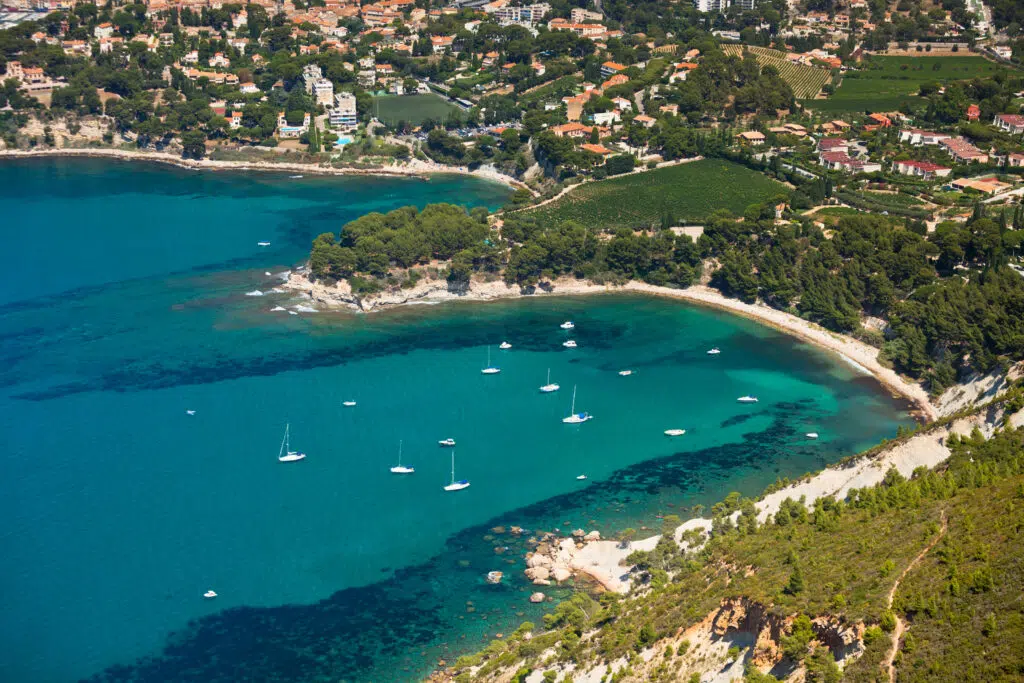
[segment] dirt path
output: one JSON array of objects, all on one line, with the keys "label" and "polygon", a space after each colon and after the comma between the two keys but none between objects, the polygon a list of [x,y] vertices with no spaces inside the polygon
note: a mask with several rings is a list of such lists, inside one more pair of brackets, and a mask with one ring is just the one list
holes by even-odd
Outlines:
[{"label": "dirt path", "polygon": [[[942,526],[938,534],[901,573],[887,595],[887,608],[891,610],[895,595],[905,577],[945,535],[948,527],[948,521],[944,509],[941,514]],[[895,683],[895,667],[894,662],[899,649],[899,644],[902,636],[906,629],[905,622],[896,614],[896,626],[893,632],[893,640],[892,645],[883,663],[883,668],[887,670],[890,683]]]}]

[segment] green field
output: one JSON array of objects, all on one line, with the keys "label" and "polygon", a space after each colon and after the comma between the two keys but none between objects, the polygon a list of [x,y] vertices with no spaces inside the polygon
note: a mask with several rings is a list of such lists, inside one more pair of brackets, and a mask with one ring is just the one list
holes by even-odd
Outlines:
[{"label": "green field", "polygon": [[786,186],[746,167],[719,159],[708,159],[699,161],[585,184],[552,203],[528,212],[545,221],[577,220],[589,226],[606,228],[647,226],[658,223],[667,213],[676,222],[702,220],[718,209],[726,209],[740,216],[751,203],[763,202],[788,193]]},{"label": "green field", "polygon": [[742,45],[725,45],[722,50],[728,54],[735,55],[742,58],[744,52],[750,52],[761,66],[770,65],[777,69],[781,78],[789,84],[793,90],[794,96],[801,99],[814,97],[831,78],[831,72],[827,69],[792,63],[785,58],[786,54],[780,51],[762,47]]},{"label": "green field", "polygon": [[379,120],[390,125],[403,121],[416,125],[420,125],[428,119],[439,121],[460,110],[438,95],[431,94],[400,95],[374,97],[374,112]]},{"label": "green field", "polygon": [[904,102],[925,103],[917,94],[921,84],[931,82],[945,85],[954,81],[995,75],[1006,68],[977,56],[907,57],[895,57],[875,56],[865,60],[858,70],[847,72],[843,77],[840,85],[833,95],[823,100],[803,100],[802,105],[824,112],[881,112],[898,110]]}]

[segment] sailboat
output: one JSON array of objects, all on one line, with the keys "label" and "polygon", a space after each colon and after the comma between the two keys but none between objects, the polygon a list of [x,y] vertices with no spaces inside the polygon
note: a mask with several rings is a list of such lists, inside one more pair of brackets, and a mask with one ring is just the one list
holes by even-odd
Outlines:
[{"label": "sailboat", "polygon": [[744,403],[754,403],[758,402],[757,397],[748,395],[737,398],[737,402]]},{"label": "sailboat", "polygon": [[443,447],[453,447],[457,444],[454,439],[449,437],[445,439],[438,441],[438,444]]},{"label": "sailboat", "polygon": [[290,424],[286,424],[286,429],[280,450],[278,460],[281,462],[291,462],[301,460],[306,457],[305,453],[290,450]]},{"label": "sailboat", "polygon": [[548,393],[556,391],[560,389],[560,385],[556,383],[551,383],[550,376],[550,368],[548,368],[547,373],[547,379],[546,384],[540,387],[539,390],[544,393]]},{"label": "sailboat", "polygon": [[215,591],[211,590],[207,590],[202,596],[206,599],[212,599],[217,597],[218,595]]},{"label": "sailboat", "polygon": [[574,385],[573,395],[571,407],[570,415],[562,419],[562,422],[568,424],[580,424],[594,418],[587,412],[576,414],[575,409],[576,385]]},{"label": "sailboat", "polygon": [[487,356],[487,366],[483,369],[481,371],[482,374],[496,374],[500,373],[500,368],[491,366],[490,355],[490,348],[488,345]]},{"label": "sailboat", "polygon": [[669,429],[664,431],[664,434],[671,437],[681,436],[686,433],[686,429]]},{"label": "sailboat", "polygon": [[390,472],[394,474],[410,474],[415,472],[414,468],[402,466],[401,462],[402,448],[402,441],[400,441],[399,455],[398,460],[398,464],[390,468]]},{"label": "sailboat", "polygon": [[708,356],[709,355],[717,355],[721,353],[720,349],[716,347],[714,347],[706,352]]},{"label": "sailboat", "polygon": [[463,480],[455,481],[454,467],[455,453],[453,449],[452,453],[451,464],[451,483],[448,485],[443,487],[445,491],[458,491],[469,487],[471,483],[467,480]]}]

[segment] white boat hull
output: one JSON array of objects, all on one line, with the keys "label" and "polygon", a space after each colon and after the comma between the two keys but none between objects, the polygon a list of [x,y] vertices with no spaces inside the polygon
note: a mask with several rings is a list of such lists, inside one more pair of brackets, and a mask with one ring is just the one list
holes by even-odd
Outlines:
[{"label": "white boat hull", "polygon": [[563,343],[563,347],[568,348],[577,348],[577,343],[574,341],[570,340]]},{"label": "white boat hull", "polygon": [[758,403],[758,399],[755,397],[751,397],[747,396],[745,397],[741,397],[737,399],[737,402],[744,403]]},{"label": "white boat hull", "polygon": [[687,431],[684,429],[668,429],[670,430],[665,430],[664,434],[668,436],[673,437],[684,435]]},{"label": "white boat hull", "polygon": [[587,479],[587,475],[583,474],[576,476],[577,481],[578,480],[585,480]]},{"label": "white boat hull", "polygon": [[443,486],[444,490],[449,492],[462,490],[470,486],[470,482],[455,482],[444,487]]},{"label": "white boat hull", "polygon": [[593,419],[593,416],[587,415],[573,415],[562,419],[562,422],[566,424],[580,424]]},{"label": "white boat hull", "polygon": [[621,376],[629,376],[633,374],[633,370],[622,370],[617,373]]},{"label": "white boat hull", "polygon": [[212,599],[218,597],[218,595],[215,591],[209,590],[202,595],[206,599]]},{"label": "white boat hull", "polygon": [[305,459],[307,454],[301,453],[288,453],[287,455],[281,456],[278,458],[280,462],[293,462]]},{"label": "white boat hull", "polygon": [[807,438],[812,439],[816,439],[819,437],[818,433],[814,432],[810,432],[805,435]]},{"label": "white boat hull", "polygon": [[390,472],[394,474],[411,474],[415,472],[414,468],[401,466],[390,467]]},{"label": "white boat hull", "polygon": [[547,393],[558,391],[560,389],[560,385],[556,384],[548,384],[550,385],[545,385],[539,388],[540,392]]},{"label": "white boat hull", "polygon": [[486,368],[481,370],[481,374],[490,375],[498,374],[501,372],[499,368]]},{"label": "white boat hull", "polygon": [[354,407],[358,404],[354,401],[346,401],[341,404],[345,407]]},{"label": "white boat hull", "polygon": [[512,344],[505,342],[503,342],[503,343],[499,345],[499,348],[503,350],[507,350],[512,348]]},{"label": "white boat hull", "polygon": [[457,444],[454,440],[450,439],[442,440],[438,441],[439,446],[446,447],[453,447]]}]

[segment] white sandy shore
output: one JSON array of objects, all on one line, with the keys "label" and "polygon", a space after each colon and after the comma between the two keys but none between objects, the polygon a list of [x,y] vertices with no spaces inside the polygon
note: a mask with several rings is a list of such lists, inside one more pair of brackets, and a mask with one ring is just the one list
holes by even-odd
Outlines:
[{"label": "white sandy shore", "polygon": [[315,163],[255,161],[196,160],[183,158],[179,155],[165,152],[134,151],[104,148],[59,148],[55,149],[17,150],[0,150],[0,158],[85,157],[97,157],[131,161],[144,161],[169,164],[183,168],[196,170],[243,171],[273,171],[300,174],[347,176],[355,175],[416,177],[426,179],[433,175],[455,174],[471,176],[503,184],[517,189],[525,186],[511,178],[488,168],[471,171],[463,167],[452,167],[413,159],[406,163],[372,168],[336,168]]},{"label": "white sandy shore", "polygon": [[468,292],[451,292],[444,281],[422,280],[413,288],[364,297],[354,296],[346,282],[328,286],[321,282],[312,282],[302,273],[293,273],[285,287],[306,293],[316,302],[328,307],[370,311],[417,302],[460,301],[486,301],[530,296],[575,295],[626,291],[683,300],[724,310],[750,318],[837,354],[858,368],[872,375],[888,389],[911,400],[927,421],[935,420],[937,413],[926,391],[918,384],[902,377],[879,362],[877,349],[860,341],[829,331],[816,324],[759,303],[748,304],[724,296],[716,290],[702,286],[692,286],[686,289],[676,289],[632,282],[620,287],[597,285],[586,281],[567,278],[556,280],[547,287],[524,295],[518,286],[508,286],[503,281],[473,282]]}]

